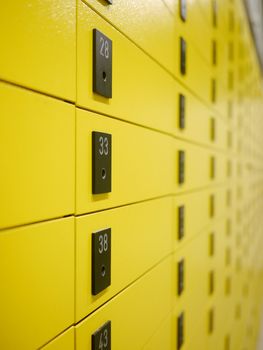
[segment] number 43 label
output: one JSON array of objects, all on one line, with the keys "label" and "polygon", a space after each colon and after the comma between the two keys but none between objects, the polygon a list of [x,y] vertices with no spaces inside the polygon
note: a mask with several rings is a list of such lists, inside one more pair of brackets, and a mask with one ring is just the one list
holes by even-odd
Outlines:
[{"label": "number 43 label", "polygon": [[95,331],[92,335],[92,350],[111,350],[111,321],[108,321],[101,327]]}]

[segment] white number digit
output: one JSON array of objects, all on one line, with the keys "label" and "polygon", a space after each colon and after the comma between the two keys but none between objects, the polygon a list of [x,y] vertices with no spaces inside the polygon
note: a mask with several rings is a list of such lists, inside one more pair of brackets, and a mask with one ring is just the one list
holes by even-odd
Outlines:
[{"label": "white number digit", "polygon": [[105,253],[108,249],[108,238],[107,234],[104,234],[104,246],[103,244],[104,248]]},{"label": "white number digit", "polygon": [[100,37],[100,55],[106,58],[107,60],[109,57],[109,42],[102,37]]},{"label": "white number digit", "polygon": [[101,135],[99,138],[100,147],[99,148],[99,153],[102,157],[103,153],[104,155],[108,155],[109,150],[108,147],[108,138],[106,137],[103,138]]},{"label": "white number digit", "polygon": [[105,145],[104,150],[104,154],[107,155],[108,155],[108,139],[106,136],[104,139],[104,147]]},{"label": "white number digit", "polygon": [[100,41],[101,45],[100,50],[100,55],[104,57],[104,41],[103,37],[100,37]]},{"label": "white number digit", "polygon": [[102,155],[103,155],[104,151],[104,143],[103,138],[101,135],[99,138],[100,147],[99,150],[99,154]]},{"label": "white number digit", "polygon": [[103,350],[104,345],[103,342],[103,333],[100,334],[99,349],[102,350]]},{"label": "white number digit", "polygon": [[105,40],[105,56],[107,60],[109,57],[109,44],[107,40]]},{"label": "white number digit", "polygon": [[108,249],[108,235],[106,234],[103,235],[100,235],[99,238],[99,249],[98,249],[100,254],[102,254],[104,250],[106,252]]},{"label": "white number digit", "polygon": [[108,345],[108,331],[106,328],[104,331],[104,347],[106,348]]},{"label": "white number digit", "polygon": [[100,235],[99,238],[99,253],[102,254],[104,249],[104,242],[103,235]]}]

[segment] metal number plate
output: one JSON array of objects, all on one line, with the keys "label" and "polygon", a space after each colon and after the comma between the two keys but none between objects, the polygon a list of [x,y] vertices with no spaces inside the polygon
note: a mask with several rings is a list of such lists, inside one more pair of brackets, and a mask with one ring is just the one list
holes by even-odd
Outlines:
[{"label": "metal number plate", "polygon": [[216,101],[216,81],[217,80],[213,79],[211,81],[211,99],[212,103],[215,103]]},{"label": "metal number plate", "polygon": [[213,65],[216,65],[217,63],[217,43],[214,39],[212,42],[212,61]]},{"label": "metal number plate", "polygon": [[92,134],[92,194],[98,194],[111,192],[111,142],[112,138],[110,134],[93,131]]},{"label": "metal number plate", "polygon": [[212,3],[212,18],[213,26],[216,27],[217,25],[217,15],[218,11],[217,6],[217,0],[213,0]]},{"label": "metal number plate", "polygon": [[92,234],[92,294],[96,295],[106,288],[111,284],[111,228],[105,229]]},{"label": "metal number plate", "polygon": [[182,75],[185,75],[186,73],[186,42],[181,36],[180,41],[180,71]]},{"label": "metal number plate", "polygon": [[180,16],[183,21],[186,21],[186,12],[187,14],[186,10],[187,12],[186,5],[186,0],[180,0],[179,4],[180,6]]},{"label": "metal number plate", "polygon": [[216,137],[216,125],[215,118],[211,118],[211,133],[210,131],[211,137],[211,141],[215,141]]},{"label": "metal number plate", "polygon": [[92,335],[92,350],[111,350],[111,321],[108,321],[101,327],[95,331]]},{"label": "metal number plate", "polygon": [[210,217],[214,217],[215,213],[215,200],[214,195],[211,195],[210,198]]},{"label": "metal number plate", "polygon": [[181,94],[179,94],[179,127],[180,129],[184,129],[185,127],[185,96]]},{"label": "metal number plate", "polygon": [[178,295],[181,295],[184,289],[184,261],[182,258],[182,260],[178,262]]},{"label": "metal number plate", "polygon": [[102,33],[96,29],[93,29],[93,92],[97,93],[107,98],[112,98],[112,41],[106,36]]},{"label": "metal number plate", "polygon": [[177,320],[177,349],[179,350],[182,346],[184,342],[184,315],[185,314],[181,313]]},{"label": "metal number plate", "polygon": [[180,206],[178,209],[178,239],[181,240],[184,236],[184,206]]},{"label": "metal number plate", "polygon": [[215,177],[215,162],[216,164],[215,157],[213,156],[211,156],[210,161],[210,175],[211,179],[214,179]]},{"label": "metal number plate", "polygon": [[179,173],[178,180],[179,184],[183,184],[185,180],[185,152],[181,150],[179,152],[179,165],[178,163],[179,169]]}]

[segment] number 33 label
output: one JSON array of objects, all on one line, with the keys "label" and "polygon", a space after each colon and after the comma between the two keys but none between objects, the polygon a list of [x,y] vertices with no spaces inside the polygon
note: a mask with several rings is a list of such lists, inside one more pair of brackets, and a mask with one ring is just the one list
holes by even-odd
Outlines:
[{"label": "number 33 label", "polygon": [[110,134],[94,131],[92,133],[92,193],[94,194],[107,193],[111,192],[111,153],[112,135]]}]

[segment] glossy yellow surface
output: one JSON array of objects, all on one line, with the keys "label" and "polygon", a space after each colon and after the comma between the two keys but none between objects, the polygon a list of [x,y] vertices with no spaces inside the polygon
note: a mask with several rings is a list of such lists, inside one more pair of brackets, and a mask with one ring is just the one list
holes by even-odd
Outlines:
[{"label": "glossy yellow surface", "polygon": [[155,0],[154,5],[151,0],[134,0],[123,2],[116,2],[113,6],[109,6],[105,1],[87,0],[83,0],[83,3],[87,4],[97,11],[107,20],[122,32],[132,41],[145,51],[173,74],[175,71],[176,64],[178,60],[176,44],[176,23],[173,15],[169,12],[165,3],[161,0]]},{"label": "glossy yellow surface", "polygon": [[[77,132],[76,179],[76,213],[80,214],[115,206],[152,198],[159,196],[205,187],[214,183],[221,183],[227,180],[228,176],[226,169],[227,161],[225,156],[221,153],[210,152],[206,148],[197,146],[154,131],[122,122],[93,113],[78,109],[76,128]],[[92,181],[90,169],[92,161],[91,139],[92,131],[106,132],[112,134],[112,192],[100,195],[92,195],[91,181]],[[185,183],[178,185],[178,154],[179,150],[185,151]],[[212,179],[211,172],[211,157],[215,158],[216,175]],[[132,142],[136,138],[136,143]],[[130,179],[129,184],[126,179]]]},{"label": "glossy yellow surface", "polygon": [[[135,45],[117,30],[111,26],[85,4],[79,0],[78,5],[77,56],[77,104],[82,107],[113,116],[139,124],[144,125],[170,133],[174,133],[177,126],[176,111],[177,113],[177,102],[176,98],[178,86],[169,74],[164,72],[162,68],[146,55]],[[113,41],[113,57],[112,61],[113,87],[113,99],[108,99],[100,96],[92,91],[92,35],[93,28],[98,29]],[[132,101],[132,108],[127,108],[127,101]],[[155,84],[151,83],[154,77]]]},{"label": "glossy yellow surface", "polygon": [[143,349],[148,350],[158,350],[162,348],[167,349],[174,349],[175,347],[174,338],[173,319],[172,314],[169,314],[168,316],[162,323],[158,329],[153,335],[143,348]]},{"label": "glossy yellow surface", "polygon": [[[262,75],[243,2],[239,0],[186,0],[186,20],[180,16],[180,0],[144,0],[114,1],[110,6],[106,0],[27,1],[23,0],[0,5],[1,52],[0,63],[0,138],[1,147],[0,203],[0,350],[91,350],[92,334],[107,321],[111,320],[111,349],[150,350],[256,350],[262,308],[263,280],[262,236],[263,180],[262,108],[263,104]],[[92,195],[92,130],[112,134],[112,191],[106,194]],[[113,74],[111,100],[93,92],[93,43],[92,32],[95,27],[112,40]],[[91,295],[92,232],[111,227],[111,285],[96,296]],[[186,41],[186,75],[180,74],[180,38]],[[179,184],[179,150],[185,153],[184,184]],[[183,344],[178,349],[178,316],[184,313]],[[179,238],[179,209],[184,206],[184,236]],[[184,119],[180,119],[179,98],[180,94],[185,97]],[[184,272],[179,274],[179,263],[184,260]],[[183,287],[182,293],[177,293],[180,282]]]},{"label": "glossy yellow surface", "polygon": [[64,0],[54,1],[50,0],[43,2],[39,0],[16,0],[14,1],[7,1],[1,4],[0,19],[2,34],[0,40],[1,46],[0,69],[0,78],[6,80],[52,95],[60,97],[71,101],[75,101],[76,88],[76,51],[75,46],[76,42],[75,38],[76,32],[76,8],[74,0]]},{"label": "glossy yellow surface", "polygon": [[[140,127],[79,109],[77,109],[77,115],[76,132],[77,136],[76,163],[76,213],[80,214],[115,206],[134,202],[172,193],[170,192],[176,180],[175,172],[173,140],[165,135]],[[91,137],[93,131],[105,132],[112,134],[112,193],[97,195],[92,195],[92,175],[90,170],[92,162]]]},{"label": "glossy yellow surface", "polygon": [[[196,235],[202,231],[205,227],[209,225],[211,219],[210,216],[210,190],[203,190],[187,194],[183,194],[178,196],[173,196],[174,214],[176,222],[176,229],[174,237],[174,248],[176,249],[179,244],[184,244],[190,240]],[[178,210],[180,206],[184,206],[184,236],[179,242],[178,237],[179,215]],[[222,190],[219,188],[214,192],[218,193]],[[199,204],[202,203],[202,205]]]},{"label": "glossy yellow surface", "polygon": [[[174,255],[174,274],[176,277],[176,282],[174,286],[174,313],[176,317],[184,310],[185,316],[185,329],[188,334],[186,334],[186,345],[192,344],[190,348],[192,348],[197,339],[193,342],[195,336],[201,335],[204,333],[205,319],[205,307],[207,296],[207,280],[208,272],[207,267],[208,251],[204,231],[201,232],[187,245],[176,251]],[[184,259],[184,289],[180,296],[178,294],[178,262]]]},{"label": "glossy yellow surface", "polygon": [[74,212],[74,132],[75,126],[73,106],[57,100],[2,83],[0,83],[1,102],[0,107],[1,118],[0,139],[0,155],[1,161],[0,184],[1,209],[0,222],[0,228],[20,225],[70,214]]},{"label": "glossy yellow surface", "polygon": [[[172,258],[168,257],[154,268],[117,296],[104,305],[90,316],[76,326],[76,350],[91,349],[91,335],[108,320],[111,320],[111,346],[115,349],[120,349],[124,348],[133,350],[140,349],[146,344],[167,317],[170,312],[172,303],[172,286],[173,282],[172,275]],[[132,339],[129,343],[126,339]]]},{"label": "glossy yellow surface", "polygon": [[74,218],[67,218],[3,231],[0,234],[0,271],[1,279],[0,302],[1,313],[0,318],[0,326],[1,334],[0,349],[36,349],[43,345],[74,323]]},{"label": "glossy yellow surface", "polygon": [[[122,290],[156,264],[172,251],[172,243],[175,229],[174,225],[172,205],[172,197],[160,199],[123,207],[80,217],[76,219],[76,321],[78,321],[96,309],[106,301]],[[111,263],[111,285],[104,291],[95,296],[91,295],[91,238],[92,232],[96,232],[106,227],[111,227],[111,252],[112,256]],[[136,260],[134,255],[136,251]],[[130,249],[134,246],[134,250]]]},{"label": "glossy yellow surface", "polygon": [[74,341],[74,329],[72,326],[71,328],[60,335],[52,341],[47,345],[43,347],[43,350],[74,350],[75,346]]}]

